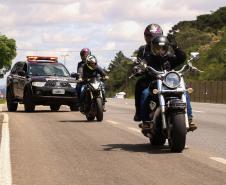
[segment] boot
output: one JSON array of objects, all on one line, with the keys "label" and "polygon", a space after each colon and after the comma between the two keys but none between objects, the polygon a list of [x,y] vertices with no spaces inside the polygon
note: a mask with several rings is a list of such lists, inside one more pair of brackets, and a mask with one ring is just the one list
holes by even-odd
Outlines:
[{"label": "boot", "polygon": [[193,118],[191,117],[188,118],[189,123],[189,127],[188,131],[193,131],[197,129],[197,128],[196,124],[192,122],[193,120]]}]

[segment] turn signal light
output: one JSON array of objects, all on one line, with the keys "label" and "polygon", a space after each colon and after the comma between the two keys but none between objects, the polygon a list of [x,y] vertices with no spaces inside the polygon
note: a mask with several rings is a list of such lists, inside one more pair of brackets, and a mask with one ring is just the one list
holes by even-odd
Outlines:
[{"label": "turn signal light", "polygon": [[189,94],[193,93],[194,89],[193,91],[193,88],[188,88],[187,91]]},{"label": "turn signal light", "polygon": [[159,93],[158,89],[153,89],[152,93],[153,91],[153,94],[158,94]]}]

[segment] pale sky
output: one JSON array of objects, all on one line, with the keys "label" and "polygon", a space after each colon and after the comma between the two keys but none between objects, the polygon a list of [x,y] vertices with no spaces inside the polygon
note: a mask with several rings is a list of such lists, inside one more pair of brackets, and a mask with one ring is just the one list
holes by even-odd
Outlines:
[{"label": "pale sky", "polygon": [[[90,48],[91,52],[96,56],[101,66],[107,67],[110,62],[118,51],[123,51],[126,56],[131,56],[134,50],[144,43],[143,32],[146,25],[153,23],[157,23],[162,26],[166,35],[169,29],[180,21],[187,20],[195,20],[198,15],[209,13],[216,10],[220,7],[226,6],[226,0],[220,0],[155,0],[89,0],[85,1],[79,0],[0,0],[0,33],[5,35],[10,38],[15,38],[17,45],[17,56],[13,62],[20,60],[25,60],[26,55],[45,55],[58,56],[63,63],[63,55],[68,55],[65,57],[66,65],[70,72],[76,71],[77,63],[80,59],[79,53],[82,48],[86,47]],[[5,79],[0,80],[0,85],[5,84]]]}]

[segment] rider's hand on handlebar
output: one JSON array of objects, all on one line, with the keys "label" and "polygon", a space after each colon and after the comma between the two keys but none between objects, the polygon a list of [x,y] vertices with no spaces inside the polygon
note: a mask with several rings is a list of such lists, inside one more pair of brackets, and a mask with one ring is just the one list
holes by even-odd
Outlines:
[{"label": "rider's hand on handlebar", "polygon": [[83,81],[81,77],[80,79],[79,77],[78,82],[82,82]]}]

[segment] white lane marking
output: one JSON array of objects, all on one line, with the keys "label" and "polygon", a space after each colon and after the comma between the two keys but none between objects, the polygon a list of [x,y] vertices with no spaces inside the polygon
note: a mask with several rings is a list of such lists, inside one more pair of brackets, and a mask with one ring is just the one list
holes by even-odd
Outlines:
[{"label": "white lane marking", "polygon": [[13,184],[12,183],[11,165],[10,154],[10,145],[9,130],[8,123],[9,119],[7,114],[5,112],[3,115],[4,117],[2,127],[2,136],[1,140],[0,155],[0,184],[9,185]]},{"label": "white lane marking", "polygon": [[136,132],[141,133],[141,130],[136,128],[130,127],[128,127],[128,129]]},{"label": "white lane marking", "polygon": [[226,164],[226,159],[218,157],[210,157],[210,159],[214,160],[221,163]]},{"label": "white lane marking", "polygon": [[203,111],[193,110],[193,112],[200,113],[206,113]]},{"label": "white lane marking", "polygon": [[109,120],[105,120],[108,122],[115,125],[118,125],[120,123],[113,121]]}]

